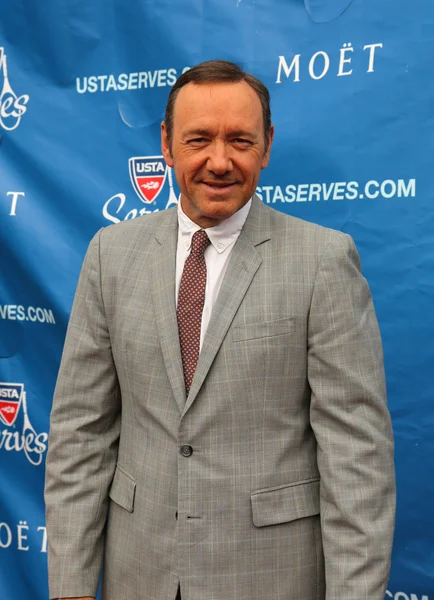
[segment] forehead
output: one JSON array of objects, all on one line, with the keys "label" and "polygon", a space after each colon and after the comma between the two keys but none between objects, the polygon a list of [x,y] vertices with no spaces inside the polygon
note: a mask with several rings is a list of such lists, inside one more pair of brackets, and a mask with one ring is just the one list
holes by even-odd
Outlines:
[{"label": "forehead", "polygon": [[217,121],[227,126],[261,128],[263,120],[261,103],[257,94],[253,88],[244,81],[231,83],[227,82],[206,83],[200,84],[190,83],[181,88],[175,102],[173,119],[174,129],[189,127],[204,127]]}]

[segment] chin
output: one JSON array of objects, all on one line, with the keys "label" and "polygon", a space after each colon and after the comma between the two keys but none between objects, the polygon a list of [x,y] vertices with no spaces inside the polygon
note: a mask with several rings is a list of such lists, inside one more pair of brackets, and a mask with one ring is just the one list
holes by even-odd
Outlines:
[{"label": "chin", "polygon": [[204,200],[199,206],[204,209],[204,211],[211,211],[235,212],[245,205],[250,198],[245,200],[243,199],[220,196],[214,197],[209,197]]},{"label": "chin", "polygon": [[204,207],[204,210],[200,212],[204,217],[209,218],[224,219],[228,218],[232,215],[239,210],[240,206],[236,205],[229,206],[225,204],[221,202],[214,203],[218,205]]}]

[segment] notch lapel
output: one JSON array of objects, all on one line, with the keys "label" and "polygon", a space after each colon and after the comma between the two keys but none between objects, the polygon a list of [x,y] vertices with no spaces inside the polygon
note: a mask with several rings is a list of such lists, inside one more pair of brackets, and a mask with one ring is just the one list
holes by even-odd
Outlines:
[{"label": "notch lapel", "polygon": [[165,365],[168,376],[176,401],[181,412],[184,407],[186,397],[176,313],[175,292],[175,275],[177,244],[177,210],[166,211],[170,213],[166,223],[166,227],[162,228],[155,233],[155,237],[159,245],[153,257],[152,266],[152,276],[151,287],[157,326]]},{"label": "notch lapel", "polygon": [[262,263],[262,259],[255,247],[270,239],[270,214],[259,199],[254,197],[250,211],[239,237],[232,251],[227,270],[211,316],[188,397],[184,407],[183,414],[189,409],[196,397],[201,387],[237,311],[258,269]]}]

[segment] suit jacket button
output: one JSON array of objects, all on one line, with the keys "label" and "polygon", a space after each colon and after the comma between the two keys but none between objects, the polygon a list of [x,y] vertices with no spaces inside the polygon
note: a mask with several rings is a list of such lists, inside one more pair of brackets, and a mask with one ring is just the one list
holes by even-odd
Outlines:
[{"label": "suit jacket button", "polygon": [[185,457],[190,457],[193,453],[193,448],[189,445],[182,445],[180,451],[182,456]]}]

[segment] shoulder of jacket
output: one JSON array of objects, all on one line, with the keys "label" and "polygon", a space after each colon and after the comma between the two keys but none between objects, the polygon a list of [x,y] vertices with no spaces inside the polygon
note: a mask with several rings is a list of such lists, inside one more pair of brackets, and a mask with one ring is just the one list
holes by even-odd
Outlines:
[{"label": "shoulder of jacket", "polygon": [[98,233],[102,243],[109,243],[109,244],[134,240],[139,237],[144,240],[149,237],[153,237],[159,232],[172,230],[177,224],[176,216],[174,219],[173,211],[177,208],[172,208],[166,210],[153,213],[148,215],[144,215],[131,220],[124,221],[102,228]]},{"label": "shoulder of jacket", "polygon": [[270,207],[271,212],[271,217],[274,231],[291,235],[307,242],[326,247],[330,245],[347,246],[352,237],[341,231],[331,228],[280,212]]}]

